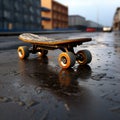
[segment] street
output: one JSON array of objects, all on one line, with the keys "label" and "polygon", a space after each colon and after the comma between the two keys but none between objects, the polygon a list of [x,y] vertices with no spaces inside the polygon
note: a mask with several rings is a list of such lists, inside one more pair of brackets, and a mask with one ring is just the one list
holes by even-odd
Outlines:
[{"label": "street", "polygon": [[[90,64],[85,66],[81,66],[76,63],[74,67],[66,70],[61,70],[58,64],[57,59],[58,55],[62,52],[59,50],[50,50],[47,56],[43,58],[39,58],[37,54],[31,54],[27,60],[19,60],[17,52],[17,47],[21,45],[30,45],[18,40],[18,36],[1,36],[0,39],[0,120],[63,120],[120,120],[120,32],[102,33],[104,32],[97,32],[93,33],[73,33],[59,34],[54,36],[63,36],[67,35],[76,36],[91,37],[92,41],[76,47],[75,51],[82,49],[86,49],[90,51],[92,55],[92,60]],[[49,34],[48,37],[53,35]]]}]

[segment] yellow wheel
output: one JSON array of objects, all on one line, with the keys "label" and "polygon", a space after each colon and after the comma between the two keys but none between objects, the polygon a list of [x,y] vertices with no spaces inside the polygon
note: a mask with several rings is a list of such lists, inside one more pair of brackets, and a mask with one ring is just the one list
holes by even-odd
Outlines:
[{"label": "yellow wheel", "polygon": [[77,55],[76,59],[79,64],[81,65],[85,65],[91,62],[92,58],[92,56],[90,52],[91,51],[85,50],[82,50],[78,51],[76,55]]},{"label": "yellow wheel", "polygon": [[18,50],[17,50],[19,58],[21,59],[25,59],[29,57],[29,48],[26,46],[22,46],[18,47]]},{"label": "yellow wheel", "polygon": [[71,52],[63,52],[59,55],[58,60],[58,62],[60,66],[61,67],[66,69],[70,67],[73,67],[75,63],[76,59],[74,54]]}]

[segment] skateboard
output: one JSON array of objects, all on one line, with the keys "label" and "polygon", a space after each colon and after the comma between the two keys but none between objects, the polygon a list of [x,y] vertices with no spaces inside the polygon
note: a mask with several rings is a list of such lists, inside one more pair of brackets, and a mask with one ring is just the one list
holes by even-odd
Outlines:
[{"label": "skateboard", "polygon": [[19,35],[19,39],[25,42],[32,44],[32,47],[24,46],[19,46],[17,51],[20,59],[24,59],[28,58],[30,53],[34,54],[38,53],[38,55],[42,57],[47,55],[49,49],[50,50],[59,49],[63,52],[59,54],[58,58],[58,62],[61,68],[66,69],[70,67],[73,67],[76,61],[81,65],[85,65],[91,62],[92,58],[91,52],[90,51],[85,49],[86,50],[80,50],[76,53],[75,54],[74,47],[76,47],[78,45],[82,45],[82,43],[91,41],[93,39],[89,38],[85,38],[81,37],[82,38],[72,37],[52,37],[40,36],[35,34],[29,33],[24,33]]}]

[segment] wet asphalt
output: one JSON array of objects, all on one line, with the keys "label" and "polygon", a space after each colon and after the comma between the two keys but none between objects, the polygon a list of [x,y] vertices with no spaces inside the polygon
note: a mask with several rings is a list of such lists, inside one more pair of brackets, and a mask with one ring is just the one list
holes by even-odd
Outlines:
[{"label": "wet asphalt", "polygon": [[[89,65],[81,66],[76,63],[74,67],[66,70],[62,70],[59,66],[57,60],[58,55],[62,52],[59,50],[50,50],[47,56],[43,58],[38,57],[36,54],[31,54],[27,60],[19,60],[17,53],[17,47],[21,45],[30,45],[18,40],[18,36],[1,36],[0,39],[0,120],[120,120],[120,32],[115,32],[107,33],[99,32],[97,33],[73,33],[59,34],[53,36],[68,36],[68,35],[75,36],[91,37],[93,41],[84,44],[75,48],[75,53],[79,50],[86,49],[90,51],[92,55],[92,61]],[[54,35],[45,35],[48,36],[52,36]]]}]

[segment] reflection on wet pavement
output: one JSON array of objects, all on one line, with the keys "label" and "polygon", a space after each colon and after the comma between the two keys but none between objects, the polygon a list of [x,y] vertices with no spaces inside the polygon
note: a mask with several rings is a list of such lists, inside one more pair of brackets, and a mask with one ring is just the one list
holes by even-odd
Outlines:
[{"label": "reflection on wet pavement", "polygon": [[60,71],[57,67],[55,70],[55,68],[48,65],[48,59],[46,56],[45,58],[41,58],[28,60],[19,61],[19,67],[22,81],[23,80],[25,79],[25,83],[26,81],[27,83],[26,78],[32,78],[32,81],[37,82],[37,86],[38,85],[41,87],[46,87],[54,90],[55,92],[67,94],[71,94],[79,92],[79,85],[77,79],[80,78],[83,80],[88,79],[91,77],[91,69],[89,65],[83,66],[78,66],[75,72],[73,68],[65,69],[61,69]]}]

